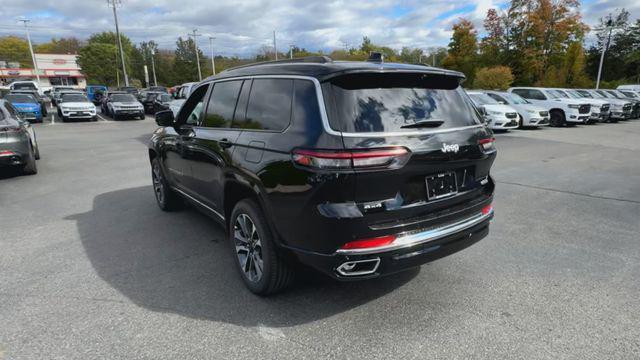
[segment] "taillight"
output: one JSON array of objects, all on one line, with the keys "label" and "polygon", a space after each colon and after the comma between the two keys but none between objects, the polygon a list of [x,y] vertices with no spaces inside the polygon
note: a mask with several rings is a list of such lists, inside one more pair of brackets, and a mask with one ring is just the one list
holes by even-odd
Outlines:
[{"label": "taillight", "polygon": [[329,170],[372,169],[385,168],[385,169],[402,167],[408,160],[410,156],[410,151],[403,147],[362,149],[352,150],[315,150],[297,149],[293,151],[292,157],[294,162],[301,166],[317,169]]},{"label": "taillight", "polygon": [[366,249],[379,247],[391,244],[396,239],[396,235],[389,235],[380,237],[368,239],[357,240],[344,244],[340,249],[346,250],[359,249]]},{"label": "taillight", "polygon": [[484,206],[481,210],[481,211],[483,215],[487,215],[491,213],[493,210],[492,204],[491,204]]},{"label": "taillight", "polygon": [[4,150],[5,151],[0,151],[0,156],[9,156],[14,155],[16,154],[12,151]]},{"label": "taillight", "polygon": [[19,127],[15,127],[8,126],[4,127],[0,127],[0,132],[17,132],[21,131],[21,128]]},{"label": "taillight", "polygon": [[489,138],[479,139],[478,143],[483,151],[484,152],[490,152],[495,149],[494,142],[495,144],[495,138],[491,137],[493,138]]}]

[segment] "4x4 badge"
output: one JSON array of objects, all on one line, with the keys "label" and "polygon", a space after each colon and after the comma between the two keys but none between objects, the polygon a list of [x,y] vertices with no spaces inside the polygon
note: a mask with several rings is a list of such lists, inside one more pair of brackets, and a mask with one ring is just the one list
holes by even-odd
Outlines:
[{"label": "4x4 badge", "polygon": [[459,145],[457,144],[449,144],[443,143],[441,150],[444,153],[450,152],[457,153],[459,150]]}]

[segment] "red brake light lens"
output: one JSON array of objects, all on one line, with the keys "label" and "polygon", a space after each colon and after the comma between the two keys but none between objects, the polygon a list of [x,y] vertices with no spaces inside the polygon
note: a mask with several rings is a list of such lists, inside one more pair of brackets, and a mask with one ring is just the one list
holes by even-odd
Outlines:
[{"label": "red brake light lens", "polygon": [[316,169],[333,170],[364,169],[387,168],[398,168],[403,166],[408,160],[410,156],[409,150],[403,147],[393,147],[391,148],[383,148],[347,150],[342,151],[326,150],[312,150],[298,149],[294,150],[292,157],[294,162],[299,165]]},{"label": "red brake light lens", "polygon": [[493,211],[493,207],[492,204],[490,204],[485,206],[484,206],[481,211],[483,215],[487,215],[491,213]]},{"label": "red brake light lens", "polygon": [[396,239],[396,235],[389,235],[380,237],[368,239],[358,240],[346,243],[340,248],[344,250],[359,249],[366,249],[379,247],[391,244]]},{"label": "red brake light lens", "polygon": [[494,142],[495,144],[495,138],[491,137],[493,138],[489,138],[479,139],[478,143],[483,151],[484,152],[489,152],[495,149]]},{"label": "red brake light lens", "polygon": [[15,155],[15,153],[11,151],[5,150],[4,151],[0,151],[0,156]]}]

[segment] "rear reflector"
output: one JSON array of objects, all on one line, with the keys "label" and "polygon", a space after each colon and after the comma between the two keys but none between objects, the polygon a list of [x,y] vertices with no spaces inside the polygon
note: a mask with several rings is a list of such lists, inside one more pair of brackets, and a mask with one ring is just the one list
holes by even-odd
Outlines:
[{"label": "rear reflector", "polygon": [[294,162],[299,165],[316,169],[337,170],[355,169],[398,168],[404,165],[407,161],[410,155],[410,151],[403,147],[361,149],[340,151],[328,150],[315,150],[297,149],[293,151],[292,157]]},{"label": "rear reflector", "polygon": [[383,246],[391,244],[396,239],[396,235],[389,235],[380,237],[368,239],[358,240],[346,243],[340,248],[344,250],[357,249],[363,249],[374,248]]},{"label": "rear reflector", "polygon": [[488,205],[484,206],[481,211],[483,215],[487,215],[493,211],[492,203]]},{"label": "rear reflector", "polygon": [[478,142],[481,148],[485,153],[494,149],[495,138],[491,137],[493,138],[488,138],[480,139]]}]

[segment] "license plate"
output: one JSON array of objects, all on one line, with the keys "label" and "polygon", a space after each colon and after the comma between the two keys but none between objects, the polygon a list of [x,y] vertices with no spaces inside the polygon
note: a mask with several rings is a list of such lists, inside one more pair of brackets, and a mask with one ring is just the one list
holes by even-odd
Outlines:
[{"label": "license plate", "polygon": [[426,177],[426,181],[427,195],[428,200],[433,200],[455,195],[458,191],[456,174],[453,172],[446,172]]},{"label": "license plate", "polygon": [[80,116],[80,115],[84,115],[84,113],[82,112],[74,112],[73,115]]}]

